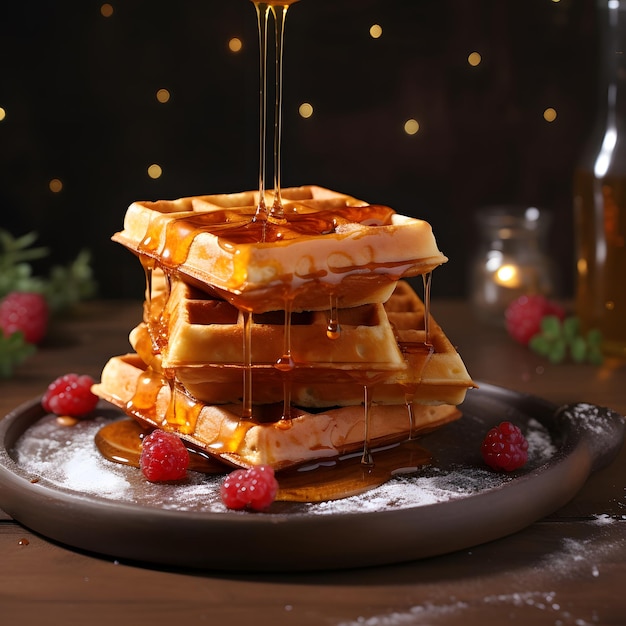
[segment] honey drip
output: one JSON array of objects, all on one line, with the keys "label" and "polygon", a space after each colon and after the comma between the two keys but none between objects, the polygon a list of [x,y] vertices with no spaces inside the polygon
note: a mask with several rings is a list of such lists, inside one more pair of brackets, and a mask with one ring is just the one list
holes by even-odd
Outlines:
[{"label": "honey drip", "polygon": [[364,385],[364,445],[361,460],[362,465],[370,467],[374,466],[374,461],[371,449],[370,433],[371,427],[371,405],[372,401],[371,394],[371,390],[368,385]]},{"label": "honey drip", "polygon": [[414,412],[414,398],[424,372],[430,358],[434,352],[434,348],[430,342],[401,342],[399,344],[402,352],[409,361],[409,366],[413,369],[414,375],[420,371],[420,376],[415,383],[404,385],[405,395],[405,402],[409,423],[409,439],[414,439],[417,433]]},{"label": "honey drip", "polygon": [[283,5],[278,8],[275,6],[272,7],[275,25],[276,67],[275,75],[276,79],[275,90],[275,112],[274,135],[274,189],[275,193],[274,200],[270,213],[270,219],[279,220],[285,220],[285,215],[281,195],[281,153],[282,131],[282,116],[283,66],[284,29],[288,5]]},{"label": "honey drip", "polygon": [[284,317],[284,336],[283,355],[279,358],[275,364],[275,368],[281,372],[283,385],[283,406],[282,419],[289,419],[291,415],[291,376],[295,366],[291,351],[291,313],[292,301],[288,298],[285,302]]},{"label": "honey drip", "polygon": [[[282,124],[283,64],[284,36],[285,24],[288,8],[295,0],[279,2],[272,1],[266,2],[260,2],[253,0],[257,12],[260,58],[260,100],[259,199],[258,205],[253,220],[262,224],[262,237],[259,241],[265,241],[266,227],[265,222],[282,223],[286,221],[281,195],[281,158]],[[271,13],[274,19],[275,33],[275,91],[273,152],[274,158],[274,201],[268,213],[265,198],[266,154],[267,120],[268,116],[267,105],[267,69],[268,47],[268,20]]]},{"label": "honey drip", "polygon": [[430,346],[430,304],[431,294],[432,272],[428,272],[422,276],[424,293],[423,301],[424,303],[424,314],[425,336],[425,344]]},{"label": "honey drip", "polygon": [[405,402],[407,410],[409,422],[409,439],[413,439],[415,436],[415,419],[413,401],[414,403],[414,392],[412,391],[405,394]]},{"label": "honey drip", "polygon": [[252,358],[251,354],[252,346],[252,313],[249,311],[243,311],[243,384],[242,413],[242,419],[248,419],[252,417]]},{"label": "honey drip", "polygon": [[132,399],[127,403],[126,410],[129,414],[136,415],[144,415],[159,425],[164,423],[164,419],[157,415],[157,396],[162,386],[164,379],[162,375],[148,367],[138,378],[136,387]]},{"label": "honey drip", "polygon": [[326,334],[329,339],[338,339],[340,336],[340,327],[338,319],[337,298],[336,294],[332,293],[330,296],[329,319]]},{"label": "honey drip", "polygon": [[171,381],[171,399],[169,403],[165,419],[168,425],[183,434],[193,433],[202,405],[183,391],[178,389],[175,383]]},{"label": "honey drip", "polygon": [[[266,93],[267,73],[267,26],[270,8],[268,3],[264,3],[254,2],[257,15],[258,32],[260,55],[259,54],[260,64],[259,68],[260,78],[259,126],[260,139],[259,146],[259,198],[254,220],[264,224],[267,220],[268,214],[265,199],[266,148],[267,120],[267,97]],[[263,228],[262,235],[262,240],[265,240]]]}]

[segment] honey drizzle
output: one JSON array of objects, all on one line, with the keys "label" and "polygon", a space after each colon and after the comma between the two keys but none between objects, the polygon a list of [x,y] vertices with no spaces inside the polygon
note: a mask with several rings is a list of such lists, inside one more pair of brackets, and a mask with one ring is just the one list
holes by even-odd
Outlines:
[{"label": "honey drizzle", "polygon": [[260,136],[259,149],[259,198],[254,220],[264,223],[267,221],[268,214],[265,199],[266,146],[267,122],[267,98],[266,93],[267,71],[267,25],[270,7],[268,3],[254,2],[257,15],[258,32],[260,56],[260,64],[259,68],[260,76],[259,129]]},{"label": "honey drizzle", "polygon": [[279,220],[285,220],[285,215],[281,195],[281,153],[282,131],[283,62],[284,40],[284,28],[288,7],[285,3],[278,11],[276,6],[272,6],[272,12],[274,16],[275,28],[276,63],[275,78],[275,112],[274,135],[274,201],[270,213],[270,219]]},{"label": "honey drizzle", "polygon": [[329,339],[334,340],[340,337],[341,330],[338,319],[338,299],[336,293],[330,293],[329,318],[327,326],[326,334]]},{"label": "honey drizzle", "polygon": [[[283,2],[254,2],[257,14],[260,56],[260,152],[259,175],[259,202],[253,221],[262,222],[261,242],[266,242],[268,237],[267,221],[273,224],[282,224],[286,223],[281,194],[281,159],[284,30],[288,7],[295,0],[287,0]],[[270,9],[274,18],[275,30],[275,92],[273,153],[274,157],[274,200],[268,215],[265,200],[266,148],[267,122],[267,26]],[[283,404],[282,419],[289,419],[291,412],[291,382],[290,377],[294,364],[291,354],[291,313],[292,299],[287,297],[285,307],[284,340],[283,354],[274,365],[281,373],[283,381]],[[251,359],[251,320],[248,312],[246,326],[244,330],[244,397],[243,416],[252,416],[251,383],[252,364]],[[275,240],[283,239],[281,229],[274,229]]]},{"label": "honey drizzle", "polygon": [[363,389],[364,395],[364,442],[361,460],[361,464],[370,467],[374,467],[374,459],[372,454],[370,436],[371,408],[372,400],[370,387],[368,385],[364,385]]},{"label": "honey drizzle", "polygon": [[291,415],[291,375],[295,367],[291,351],[291,322],[292,302],[291,298],[285,298],[284,319],[283,354],[277,361],[274,367],[281,372],[283,387],[283,404],[282,419],[289,419]]},{"label": "honey drizzle", "polygon": [[160,350],[160,344],[159,337],[161,334],[160,330],[162,326],[162,314],[155,315],[155,301],[153,297],[153,284],[154,260],[147,257],[141,257],[141,259],[144,270],[146,286],[146,301],[144,307],[144,318],[147,324],[148,332],[151,343],[151,350],[152,354],[157,354]]},{"label": "honey drizzle", "polygon": [[422,353],[420,362],[416,369],[420,368],[420,378],[417,382],[410,385],[405,385],[405,404],[409,421],[409,439],[415,438],[417,433],[415,421],[414,408],[414,400],[417,389],[422,379],[423,373],[430,358],[434,352],[433,345],[424,343],[409,347],[407,345],[401,346],[404,352],[410,352],[414,355],[419,351]]},{"label": "honey drizzle", "polygon": [[432,276],[432,271],[422,275],[424,294],[423,300],[424,306],[424,315],[425,337],[425,345],[430,346],[430,307]]},{"label": "honey drizzle", "polygon": [[251,354],[252,346],[252,312],[248,310],[242,311],[243,321],[243,387],[242,410],[242,419],[248,419],[252,417],[252,358]]},{"label": "honey drizzle", "polygon": [[[421,381],[422,376],[427,363],[434,351],[433,347],[430,340],[430,305],[432,278],[432,271],[422,275],[423,288],[424,318],[424,323],[425,339],[422,345],[425,354],[421,364],[421,371],[420,380],[415,384],[407,386],[405,393],[405,401],[409,422],[409,439],[415,438],[416,434],[414,408],[414,398],[417,387]],[[411,352],[415,353],[416,347],[405,344],[400,347],[405,352]]]},{"label": "honey drizzle", "polygon": [[413,406],[415,391],[411,391],[406,393],[405,394],[405,405],[406,405],[409,422],[409,439],[413,439],[415,436],[415,423],[414,406]]},{"label": "honey drizzle", "polygon": [[166,415],[166,421],[169,426],[173,426],[176,431],[185,434],[189,434],[194,431],[196,422],[202,407],[195,399],[187,395],[183,390],[179,389],[176,383],[172,380],[170,384],[171,390],[171,396]]},{"label": "honey drizzle", "polygon": [[165,379],[161,374],[149,367],[138,377],[135,390],[131,399],[126,405],[126,413],[139,416],[150,420],[154,423],[166,426],[166,418],[157,416],[157,397]]},{"label": "honey drizzle", "polygon": [[[286,221],[281,194],[281,163],[283,68],[284,34],[287,12],[289,7],[295,0],[260,2],[253,0],[257,12],[260,58],[260,109],[259,200],[255,215],[254,220],[264,224],[268,221],[275,223],[282,223]],[[275,28],[275,92],[273,153],[274,157],[274,200],[271,208],[268,214],[265,197],[266,153],[267,119],[267,70],[268,38],[267,29],[270,10],[273,16]],[[260,241],[265,241],[264,236]],[[265,235],[265,227],[262,234]]]}]

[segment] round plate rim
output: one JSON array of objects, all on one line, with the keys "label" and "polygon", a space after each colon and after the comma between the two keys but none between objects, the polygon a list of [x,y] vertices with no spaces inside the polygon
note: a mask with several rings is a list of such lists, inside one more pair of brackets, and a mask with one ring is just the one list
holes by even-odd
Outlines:
[{"label": "round plate rim", "polygon": [[[364,532],[372,532],[392,526],[410,527],[418,515],[426,519],[439,515],[444,518],[462,515],[467,508],[465,504],[471,497],[474,503],[484,503],[515,491],[507,484],[499,491],[493,490],[476,494],[468,498],[382,511],[348,512],[325,515],[301,513],[183,512],[153,508],[86,495],[60,491],[31,481],[32,477],[12,459],[9,450],[19,435],[44,414],[38,399],[33,399],[19,406],[0,421],[0,503],[17,521],[49,538],[78,549],[162,565],[221,570],[283,571],[329,569],[374,565],[417,559],[457,550],[510,534],[551,513],[571,499],[598,465],[598,446],[590,446],[585,429],[570,420],[562,420],[557,427],[549,422],[559,407],[538,397],[485,383],[479,383],[479,389],[472,391],[473,397],[467,404],[480,402],[480,398],[499,398],[507,402],[518,403],[537,412],[536,418],[550,428],[557,428],[563,437],[562,445],[546,468],[542,466],[518,477],[512,483],[520,490],[524,484],[533,484],[548,471],[564,473],[568,481],[551,507],[546,502],[521,513],[517,520],[507,519],[500,529],[481,534],[471,533],[467,539],[437,546],[408,549],[404,552],[394,549],[387,556],[379,549],[376,554],[359,556],[353,548],[343,556],[326,557],[322,554],[303,562],[297,549],[292,556],[283,555],[269,562],[252,558],[230,564],[225,554],[218,558],[192,557],[177,545],[180,555],[168,549],[164,555],[152,554],[139,546],[132,550],[125,535],[127,523],[132,531],[134,522],[150,521],[159,525],[179,527],[200,534],[209,526],[226,533],[237,533],[242,526],[246,535],[266,534],[273,539],[287,528],[292,538],[313,528],[320,533],[338,532],[345,536],[345,528],[357,519]],[[89,513],[107,519],[128,518],[120,523],[120,536],[113,532],[112,546],[103,546],[81,534],[73,539],[70,532],[59,532],[56,514],[65,507],[79,513],[87,507]],[[616,431],[619,439],[610,451],[604,447],[607,463],[623,439],[623,422]],[[23,510],[34,506],[37,501],[44,513],[39,522]],[[270,550],[263,549],[263,555],[271,554]],[[550,498],[556,495],[548,489]]]}]

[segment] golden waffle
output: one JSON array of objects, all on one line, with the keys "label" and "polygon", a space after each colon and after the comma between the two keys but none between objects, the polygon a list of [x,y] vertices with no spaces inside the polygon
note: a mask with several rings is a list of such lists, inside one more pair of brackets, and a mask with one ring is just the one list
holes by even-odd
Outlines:
[{"label": "golden waffle", "polygon": [[[426,222],[398,215],[394,211],[313,185],[282,190],[282,205],[287,219],[258,219],[259,193],[251,192],[184,198],[173,201],[133,203],[126,213],[124,229],[113,238],[137,254],[146,270],[147,284],[143,321],[129,336],[135,353],[109,359],[94,392],[146,425],[172,431],[208,453],[234,465],[246,466],[267,463],[279,468],[404,439],[460,417],[456,407],[473,384],[456,350],[430,315],[425,325],[425,305],[402,278],[427,273],[445,261]],[[269,207],[275,198],[269,192],[263,200]]]},{"label": "golden waffle", "polygon": [[[404,405],[407,394],[413,394],[415,402],[435,404],[458,404],[463,401],[467,389],[473,384],[460,357],[439,326],[431,317],[429,347],[424,347],[426,337],[423,302],[405,281],[400,281],[385,305],[375,304],[337,310],[337,321],[341,330],[335,339],[327,336],[328,312],[305,312],[292,315],[290,344],[292,357],[296,366],[290,377],[292,402],[298,406],[313,408],[359,404],[363,401],[363,385],[370,385],[375,402]],[[147,320],[131,331],[130,344],[144,361],[160,371],[167,370],[196,398],[206,403],[222,404],[242,401],[243,314],[228,303],[214,299],[181,281],[174,280],[166,303],[162,304],[163,292],[157,291],[150,311],[146,313]],[[274,365],[282,355],[285,336],[283,312],[252,316],[252,400],[257,404],[280,402],[283,397],[283,380]],[[147,328],[167,326],[161,346],[155,346]]]},{"label": "golden waffle", "polygon": [[[328,339],[328,311],[293,312],[290,319],[291,331],[290,347],[293,360],[297,363],[320,367],[381,368],[396,368],[404,366],[404,360],[394,338],[394,333],[382,304],[373,304],[338,310],[337,318],[342,330],[335,339]],[[215,364],[241,364],[243,360],[243,321],[244,313],[229,303],[212,298],[203,291],[192,287],[180,280],[174,280],[165,310],[169,328],[169,342],[162,353],[163,367],[168,368],[203,366],[208,362]],[[252,363],[256,365],[274,365],[284,352],[285,329],[285,314],[282,310],[252,315]]]},{"label": "golden waffle", "polygon": [[[253,220],[259,203],[258,191],[182,198],[174,201],[134,202],[127,210],[122,231],[115,234],[112,239],[138,255],[148,270],[157,267],[182,276],[203,289],[213,290],[239,307],[259,312],[290,308],[294,311],[328,310],[330,299],[334,299],[338,308],[345,308],[388,300],[398,278],[427,273],[447,260],[438,248],[429,224],[425,221],[400,215],[387,207],[370,204],[314,185],[281,190],[286,223]],[[273,194],[268,192],[264,201],[269,207],[273,201]]]},{"label": "golden waffle", "polygon": [[[162,368],[162,357],[154,351],[144,322],[131,333],[140,353],[114,357],[106,364],[99,384],[93,388],[96,394],[118,406],[144,424],[172,431],[208,453],[234,465],[248,466],[266,462],[279,469],[315,459],[335,456],[363,448],[365,435],[364,380],[350,368],[316,371],[310,367],[302,368],[303,381],[295,375],[291,389],[293,404],[289,419],[281,419],[283,392],[280,375],[274,368],[253,369],[253,398],[257,403],[251,419],[241,419],[242,367],[199,365]],[[467,389],[473,385],[460,358],[437,324],[430,318],[430,350],[411,350],[425,339],[423,304],[409,285],[401,281],[386,306],[396,334],[395,346],[403,355],[404,365],[385,371],[376,382],[376,373],[364,372],[372,384],[373,401],[369,417],[369,442],[371,447],[405,439],[410,435],[434,429],[459,417],[460,413],[453,405],[461,402]],[[184,324],[176,351],[181,354],[198,348],[185,343],[194,343],[211,334],[211,324],[192,331]],[[191,300],[176,300],[175,311],[191,311],[196,305]],[[186,287],[173,285],[172,294],[204,295]],[[253,337],[263,337],[263,327]],[[411,406],[411,423],[407,403]]]},{"label": "golden waffle", "polygon": [[[101,380],[93,389],[98,395],[121,408],[145,425],[175,432],[187,441],[213,456],[233,465],[245,467],[261,464],[271,464],[276,470],[322,458],[328,458],[363,449],[365,434],[365,412],[362,406],[348,406],[317,412],[294,409],[289,420],[262,421],[263,417],[272,419],[273,406],[268,407],[260,419],[241,419],[241,404],[208,405],[191,398],[180,386],[171,386],[165,378],[145,370],[145,365],[135,353],[110,359],[103,370]],[[413,408],[413,423],[411,424],[406,406],[372,406],[369,418],[369,445],[373,447],[406,439],[411,434],[422,434],[457,419],[461,414],[454,406],[446,405],[428,406],[415,404]],[[280,415],[278,410],[273,417]]]},{"label": "golden waffle", "polygon": [[[399,281],[393,295],[385,304],[388,320],[394,328],[398,344],[407,361],[407,368],[395,372],[386,378],[385,384],[378,386],[375,391],[375,399],[382,403],[395,403],[401,393],[410,393],[415,402],[428,403],[442,402],[456,405],[463,402],[467,390],[475,386],[459,354],[433,316],[429,315],[428,332],[425,326],[425,308],[423,303],[408,283],[404,281]],[[424,364],[422,348],[427,343],[430,347],[429,354]]]}]

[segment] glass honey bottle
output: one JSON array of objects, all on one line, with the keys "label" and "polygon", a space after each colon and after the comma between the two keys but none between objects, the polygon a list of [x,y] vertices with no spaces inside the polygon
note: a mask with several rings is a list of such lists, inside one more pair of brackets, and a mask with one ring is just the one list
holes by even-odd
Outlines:
[{"label": "glass honey bottle", "polygon": [[597,121],[591,140],[575,173],[574,182],[574,199],[576,246],[576,310],[584,330],[596,328],[602,332],[604,353],[608,355],[626,356],[626,0],[599,0],[597,9],[601,28],[601,87]]}]

